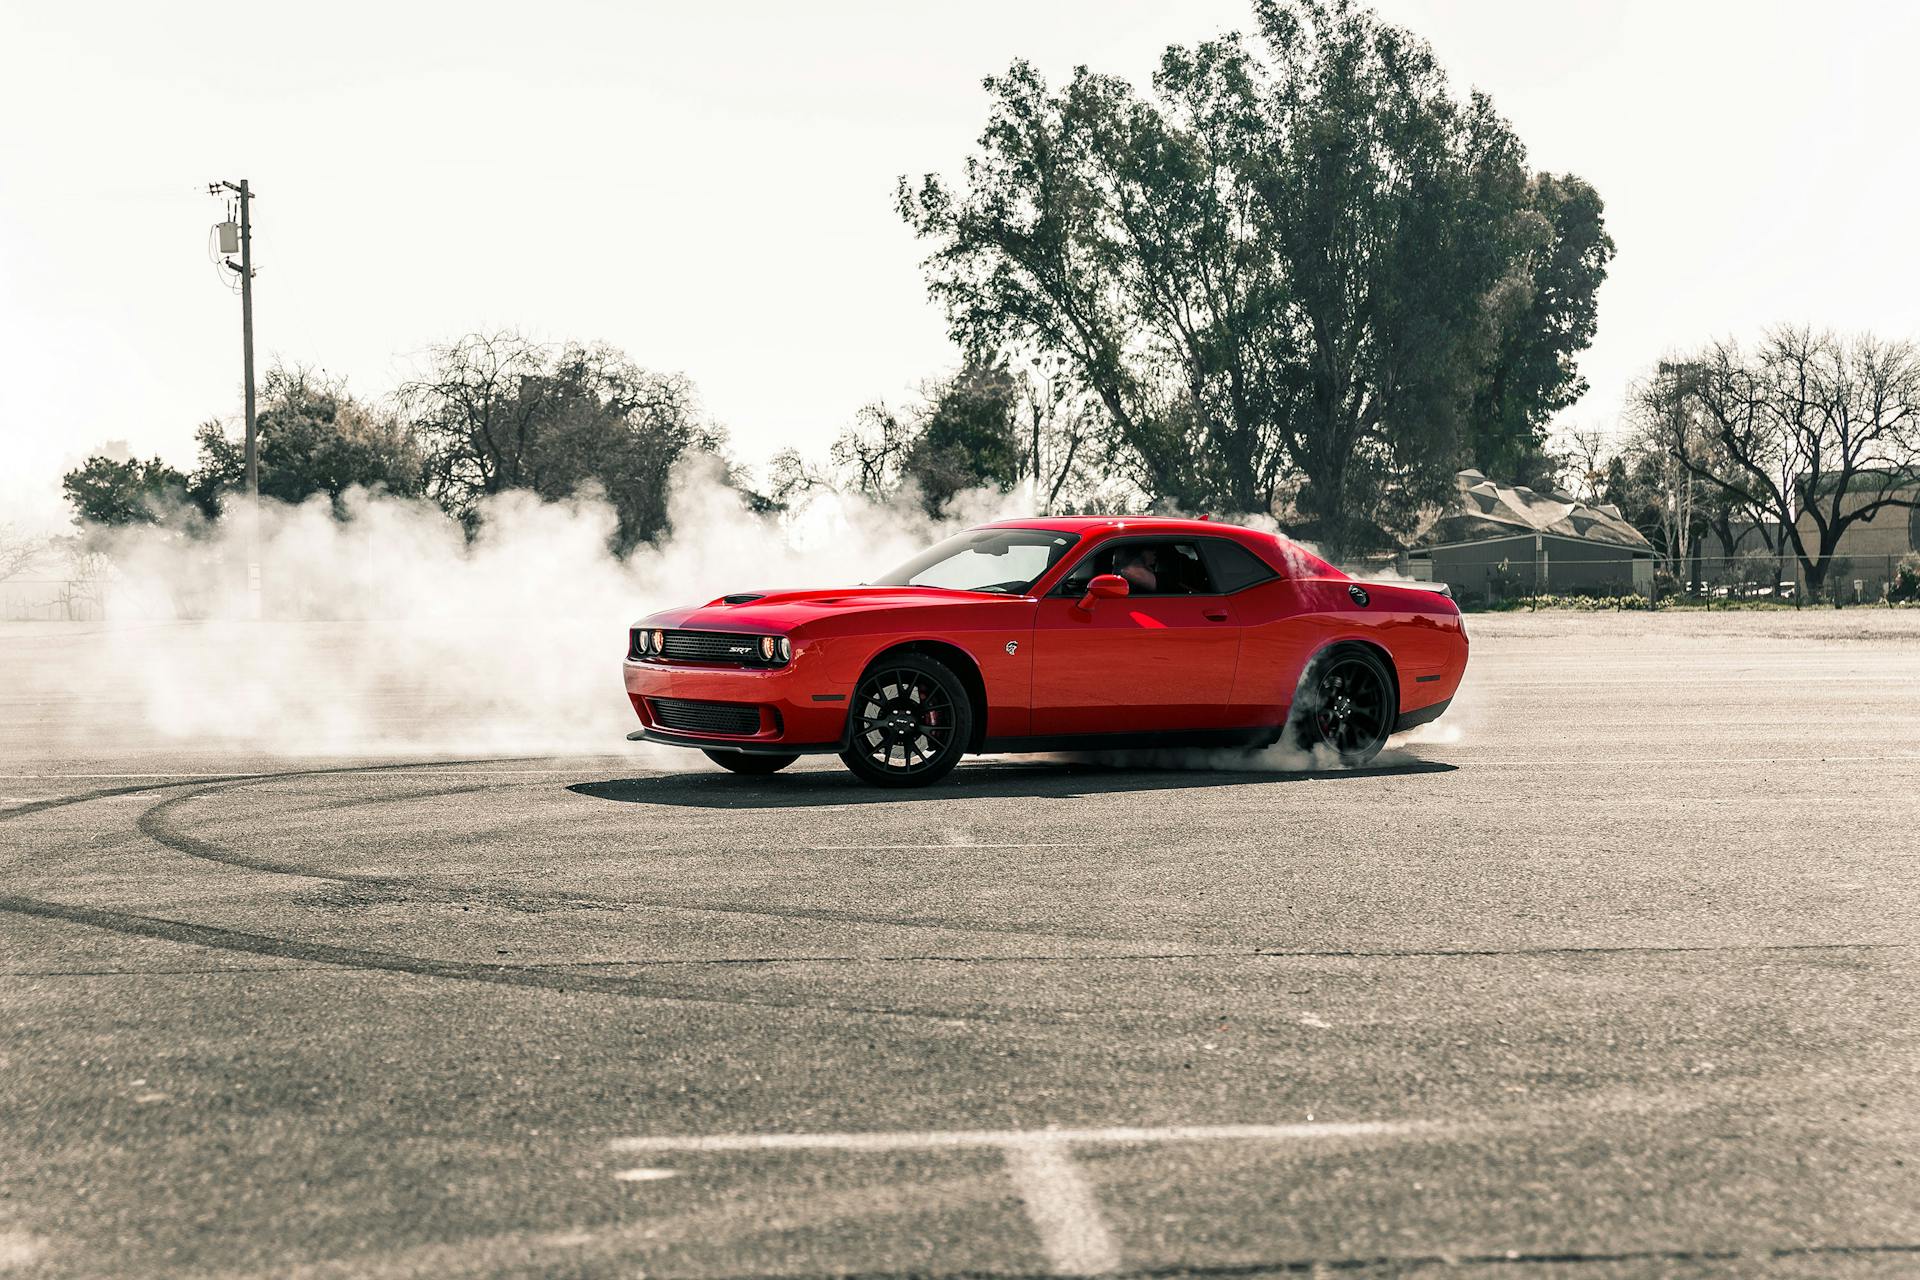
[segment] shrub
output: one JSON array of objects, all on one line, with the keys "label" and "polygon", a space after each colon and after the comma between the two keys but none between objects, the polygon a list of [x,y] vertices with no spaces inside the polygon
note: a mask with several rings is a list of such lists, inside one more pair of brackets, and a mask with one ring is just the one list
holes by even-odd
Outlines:
[{"label": "shrub", "polygon": [[1893,579],[1886,585],[1885,598],[1888,603],[1920,603],[1920,553],[1912,553],[1902,558],[1896,568]]}]

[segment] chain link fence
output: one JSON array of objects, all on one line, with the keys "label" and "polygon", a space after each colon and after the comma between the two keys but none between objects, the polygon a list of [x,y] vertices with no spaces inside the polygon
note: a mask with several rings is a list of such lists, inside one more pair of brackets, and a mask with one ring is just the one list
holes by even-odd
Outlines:
[{"label": "chain link fence", "polygon": [[[1673,606],[1730,607],[1765,604],[1846,606],[1896,604],[1920,601],[1920,553],[1834,556],[1819,579],[1811,581],[1796,557],[1753,552],[1731,556],[1694,556],[1682,561],[1626,554],[1590,558],[1566,564],[1526,557],[1479,558],[1436,554],[1431,565],[1431,580],[1447,583],[1455,599],[1468,608],[1539,607],[1560,604],[1653,608]],[[1415,576],[1428,576],[1428,565],[1415,561]]]},{"label": "chain link fence", "polygon": [[107,615],[108,583],[104,578],[13,578],[0,581],[0,621],[50,621],[95,622],[104,621]]}]

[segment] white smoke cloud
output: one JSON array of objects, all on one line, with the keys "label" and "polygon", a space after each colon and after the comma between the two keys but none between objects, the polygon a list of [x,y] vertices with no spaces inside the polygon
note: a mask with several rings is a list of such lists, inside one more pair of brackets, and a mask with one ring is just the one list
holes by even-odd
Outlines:
[{"label": "white smoke cloud", "polygon": [[[473,541],[429,503],[353,492],[345,521],[335,519],[327,501],[233,509],[209,541],[188,541],[138,527],[108,535],[107,624],[72,635],[55,662],[42,657],[32,671],[75,706],[98,706],[106,689],[115,733],[134,726],[155,741],[290,754],[623,752],[634,721],[619,675],[629,622],[655,609],[751,588],[842,585],[884,572],[954,526],[1021,514],[1022,495],[962,494],[948,520],[936,522],[916,510],[828,494],[788,517],[754,515],[708,464],[693,464],[677,473],[670,503],[672,539],[622,560],[608,551],[616,515],[592,497],[557,503],[514,492],[488,500]],[[98,737],[104,724],[79,714],[51,720],[44,731],[71,746]],[[260,619],[246,585],[249,558],[260,564]],[[698,761],[689,753],[649,749],[661,764]]]}]

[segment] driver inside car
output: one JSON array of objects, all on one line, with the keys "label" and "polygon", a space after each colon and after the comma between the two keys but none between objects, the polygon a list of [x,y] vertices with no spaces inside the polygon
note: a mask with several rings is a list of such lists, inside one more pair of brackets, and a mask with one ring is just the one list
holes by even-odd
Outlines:
[{"label": "driver inside car", "polygon": [[1129,582],[1130,590],[1137,593],[1156,593],[1159,589],[1157,549],[1149,547],[1124,547],[1116,558],[1115,572]]}]

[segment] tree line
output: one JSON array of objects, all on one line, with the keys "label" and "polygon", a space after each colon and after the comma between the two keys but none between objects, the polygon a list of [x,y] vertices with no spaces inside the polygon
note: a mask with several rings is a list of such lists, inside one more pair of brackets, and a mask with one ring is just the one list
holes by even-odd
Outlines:
[{"label": "tree line", "polygon": [[[1532,170],[1523,145],[1484,93],[1455,94],[1428,44],[1351,0],[1255,0],[1252,32],[1167,49],[1145,88],[1082,68],[1053,88],[1025,61],[986,79],[987,123],[956,176],[899,180],[897,212],[926,246],[925,281],[955,340],[957,371],[930,381],[909,401],[866,405],[819,457],[788,447],[759,476],[725,462],[725,432],[705,418],[687,378],[651,371],[606,344],[546,346],[511,333],[470,335],[430,351],[425,371],[379,404],[308,368],[275,368],[266,379],[259,422],[262,494],[292,502],[362,486],[430,498],[471,526],[486,495],[522,488],[554,499],[592,488],[618,509],[621,552],[663,533],[670,472],[685,457],[710,454],[757,509],[781,509],[827,487],[941,511],[965,489],[1028,487],[1039,511],[1140,510],[1271,514],[1336,557],[1402,545],[1452,492],[1455,472],[1470,464],[1498,480],[1613,501],[1662,548],[1682,561],[1707,531],[1761,530],[1777,554],[1799,556],[1816,582],[1846,527],[1912,501],[1914,469],[1914,355],[1909,345],[1776,329],[1751,350],[1720,342],[1652,370],[1633,396],[1631,437],[1613,449],[1595,432],[1552,438],[1548,424],[1587,389],[1577,361],[1596,333],[1598,292],[1614,252],[1599,194],[1578,176]],[[202,527],[238,487],[242,460],[229,432],[202,426],[195,469],[95,457],[65,480],[78,517],[103,524],[146,519]]]},{"label": "tree line", "polygon": [[1727,338],[1661,361],[1632,389],[1624,437],[1613,442],[1594,431],[1569,433],[1562,461],[1567,483],[1591,501],[1612,503],[1647,536],[1680,585],[1700,583],[1705,558],[1742,556],[1777,567],[1796,563],[1810,593],[1820,594],[1848,532],[1881,519],[1909,519],[1920,502],[1920,350],[1911,342],[1783,324],[1768,329],[1749,345]]},{"label": "tree line", "polygon": [[[1096,506],[1277,513],[1336,554],[1405,536],[1464,463],[1529,482],[1549,474],[1546,423],[1585,389],[1575,361],[1594,336],[1597,291],[1613,252],[1598,194],[1577,176],[1532,171],[1521,143],[1484,94],[1456,95],[1427,44],[1349,0],[1257,0],[1252,33],[1167,49],[1145,90],[1083,68],[1055,90],[1025,61],[986,79],[988,122],[958,179],[900,180],[897,210],[927,246],[926,282],[958,345],[961,368],[906,406],[869,405],[818,461],[789,450],[775,459],[755,497],[774,505],[826,483],[889,499],[908,492],[932,510],[966,487],[1029,484],[1046,511]],[[618,507],[626,546],[657,536],[664,523],[665,472],[685,453],[718,450],[721,434],[700,418],[685,379],[651,372],[606,346],[543,347],[506,335],[474,335],[433,351],[430,371],[381,407],[308,370],[281,369],[269,376],[260,421],[262,493],[290,499],[360,483],[429,496],[467,520],[484,494],[523,487],[552,497],[594,484]],[[236,476],[234,444],[212,425],[201,429],[196,469],[94,458],[66,479],[76,511],[90,519],[214,520]]]},{"label": "tree line", "polygon": [[[276,365],[264,376],[257,419],[259,487],[262,496],[294,504],[324,494],[343,515],[345,494],[354,487],[434,500],[452,517],[472,526],[485,496],[518,489],[561,500],[591,489],[611,502],[619,516],[616,550],[623,553],[665,528],[668,481],[674,464],[689,453],[718,451],[725,437],[702,417],[687,379],[645,370],[607,344],[549,346],[510,332],[469,335],[430,351],[426,370],[383,403],[356,397],[342,380],[306,368]],[[63,479],[77,522],[99,525],[158,524],[192,535],[208,529],[244,484],[243,444],[215,421],[197,431],[197,465],[186,473],[158,459],[115,459],[96,455]]]}]

